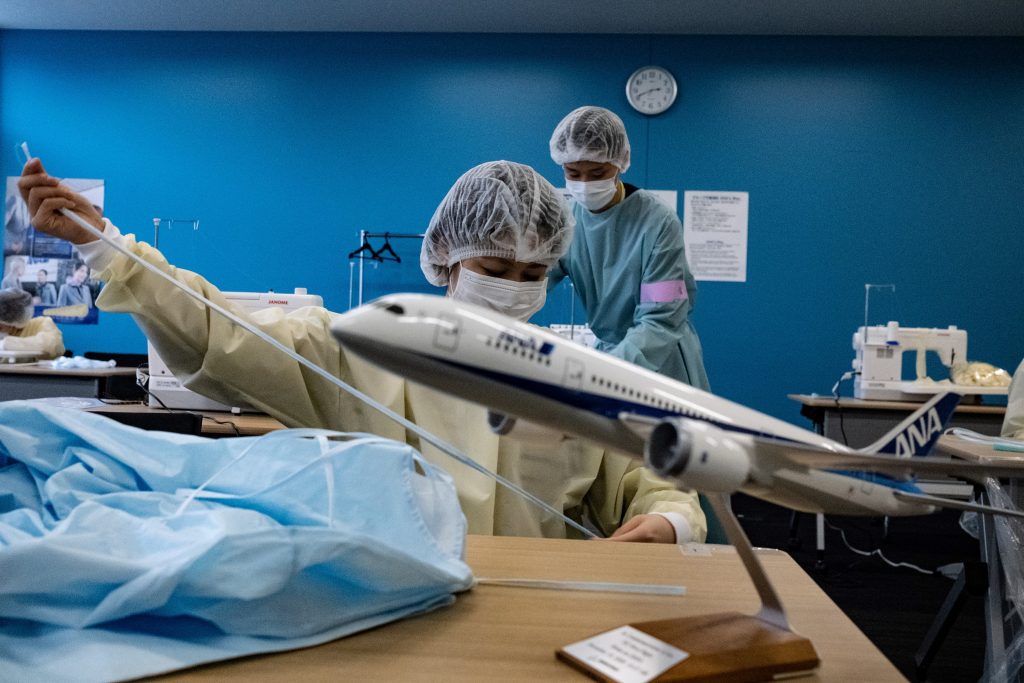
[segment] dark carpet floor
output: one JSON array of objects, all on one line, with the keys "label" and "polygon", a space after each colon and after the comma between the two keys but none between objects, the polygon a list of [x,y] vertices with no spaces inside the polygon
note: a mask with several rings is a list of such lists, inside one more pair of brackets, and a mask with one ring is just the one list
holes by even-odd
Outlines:
[{"label": "dark carpet floor", "polygon": [[[890,567],[877,557],[862,557],[847,549],[838,531],[826,527],[825,569],[817,566],[814,515],[801,515],[795,546],[790,543],[791,511],[741,494],[733,496],[733,507],[754,546],[785,549],[882,652],[910,681],[916,680],[914,656],[954,582],[942,575],[926,575],[909,569]],[[881,519],[830,516],[826,521],[844,530],[850,545],[862,550],[880,548],[889,560],[912,563],[930,571],[944,565],[979,559],[978,543],[958,526],[958,512],[944,511],[932,516],[890,519],[887,535]],[[983,674],[985,642],[983,597],[969,595],[949,634],[931,666],[926,680],[936,683],[978,681]]]}]

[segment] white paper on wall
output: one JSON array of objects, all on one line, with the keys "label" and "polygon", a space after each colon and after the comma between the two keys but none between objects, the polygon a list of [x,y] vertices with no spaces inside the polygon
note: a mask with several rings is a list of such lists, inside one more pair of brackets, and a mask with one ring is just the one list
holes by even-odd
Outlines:
[{"label": "white paper on wall", "polygon": [[709,191],[685,191],[683,221],[685,247],[691,271],[696,280],[732,282],[746,282],[749,192]]}]

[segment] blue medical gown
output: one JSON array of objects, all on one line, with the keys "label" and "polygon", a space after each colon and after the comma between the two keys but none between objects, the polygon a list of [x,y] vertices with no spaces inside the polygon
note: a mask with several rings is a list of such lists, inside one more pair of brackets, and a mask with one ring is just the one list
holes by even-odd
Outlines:
[{"label": "blue medical gown", "polygon": [[636,190],[617,205],[601,213],[593,213],[573,201],[576,229],[570,249],[549,275],[549,288],[568,275],[584,305],[591,328],[598,340],[597,349],[704,390],[709,389],[700,340],[690,318],[695,303],[696,285],[686,260],[682,227],[677,216],[648,192]]},{"label": "blue medical gown", "polygon": [[137,430],[88,413],[19,401],[0,404],[0,681],[100,681],[133,678],[237,656],[309,646],[452,603],[453,593],[470,587],[473,577],[463,559],[465,524],[451,479],[404,444],[367,435],[344,443],[326,440],[322,430],[288,430],[263,437],[216,440]]}]

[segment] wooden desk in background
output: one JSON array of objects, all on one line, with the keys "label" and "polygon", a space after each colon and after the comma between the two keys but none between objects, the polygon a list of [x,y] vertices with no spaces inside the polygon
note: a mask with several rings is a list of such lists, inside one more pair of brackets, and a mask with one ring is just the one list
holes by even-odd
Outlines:
[{"label": "wooden desk in background", "polygon": [[976,443],[951,435],[942,435],[936,446],[937,451],[967,460],[978,461],[991,459],[997,460],[1024,461],[1024,452],[998,451],[993,448],[991,444]]},{"label": "wooden desk in background", "polygon": [[[94,407],[91,411],[109,414],[117,413],[150,416],[158,420],[161,415],[180,415],[192,412],[203,416],[201,431],[203,436],[258,436],[273,431],[286,428],[283,424],[269,415],[250,413],[233,414],[228,412],[168,410],[133,403],[126,404],[110,404]],[[155,423],[151,428],[160,429],[159,423]]]},{"label": "wooden desk in background", "polygon": [[[811,420],[817,432],[829,438],[854,448],[860,448],[871,444],[922,405],[914,402],[883,401],[842,398],[837,401],[829,396],[815,396],[800,394],[789,394],[788,398],[801,403],[801,414]],[[996,405],[961,403],[956,410],[948,426],[966,428],[983,434],[998,435],[1005,415],[1005,405]]]},{"label": "wooden desk in background", "polygon": [[59,370],[33,364],[1,364],[0,369],[0,401],[58,397],[97,398],[114,398],[107,387],[113,380],[127,377],[132,384],[137,369],[129,367],[120,367],[93,369],[67,369]]},{"label": "wooden desk in background", "polygon": [[[673,584],[686,586],[687,595],[676,597],[480,585],[457,597],[455,605],[308,649],[214,664],[164,676],[159,680],[198,681],[388,680],[445,681],[584,681],[589,679],[554,658],[560,647],[633,622],[724,611],[757,612],[756,593],[734,550],[728,546],[699,546],[707,555],[684,555],[678,546],[567,540],[469,536],[467,560],[477,577]],[[899,681],[906,680],[786,553],[764,549],[758,553],[787,608],[794,628],[811,639],[822,662],[816,673],[800,681]]]}]

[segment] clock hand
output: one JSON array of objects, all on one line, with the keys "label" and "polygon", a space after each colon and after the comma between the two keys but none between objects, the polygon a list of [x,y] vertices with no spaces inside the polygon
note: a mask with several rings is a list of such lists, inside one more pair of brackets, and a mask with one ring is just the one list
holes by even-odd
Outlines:
[{"label": "clock hand", "polygon": [[638,93],[638,97],[640,97],[645,96],[645,95],[656,91],[660,91],[662,88],[660,87],[656,87],[658,88],[653,88],[640,93]]}]

